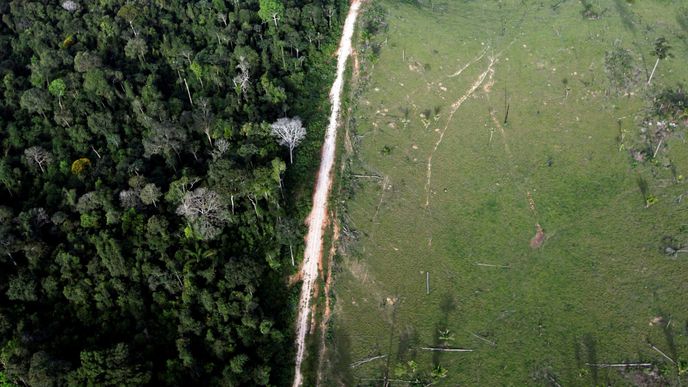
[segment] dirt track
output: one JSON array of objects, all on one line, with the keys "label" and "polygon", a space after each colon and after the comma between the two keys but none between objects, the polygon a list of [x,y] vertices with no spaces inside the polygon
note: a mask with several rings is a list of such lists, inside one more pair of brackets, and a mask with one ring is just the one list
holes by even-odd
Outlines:
[{"label": "dirt track", "polygon": [[331,112],[321,156],[321,161],[313,197],[313,207],[307,220],[308,230],[305,242],[305,251],[301,271],[303,282],[299,304],[299,311],[296,326],[296,344],[297,350],[295,362],[295,374],[293,386],[297,387],[302,385],[303,379],[301,368],[305,352],[305,339],[307,334],[310,308],[313,290],[318,274],[318,267],[323,255],[323,233],[328,221],[327,215],[329,194],[331,189],[332,168],[334,163],[335,156],[337,128],[338,124],[346,63],[351,51],[351,42],[361,0],[353,0],[346,18],[338,51],[337,70],[336,77],[330,93],[331,107]]}]

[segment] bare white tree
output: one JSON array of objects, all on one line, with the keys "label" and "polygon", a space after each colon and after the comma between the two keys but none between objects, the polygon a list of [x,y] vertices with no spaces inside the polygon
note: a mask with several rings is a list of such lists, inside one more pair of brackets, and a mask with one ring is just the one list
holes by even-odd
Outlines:
[{"label": "bare white tree", "polygon": [[163,154],[168,160],[172,159],[172,152],[178,156],[180,152],[186,143],[186,134],[181,128],[170,122],[165,122],[161,123],[153,123],[152,127],[149,133],[143,140],[144,152],[144,156],[148,158],[156,154]]},{"label": "bare white tree", "polygon": [[120,191],[119,196],[120,203],[122,207],[126,209],[129,208],[135,208],[140,205],[139,194],[138,190],[133,189],[124,190]]},{"label": "bare white tree", "polygon": [[61,4],[62,8],[70,12],[73,12],[79,9],[79,4],[71,0],[66,0]]},{"label": "bare white tree", "polygon": [[31,164],[37,165],[40,168],[41,172],[45,172],[44,166],[46,166],[52,162],[52,156],[50,152],[41,147],[37,146],[32,147],[28,148],[24,151],[24,155],[27,161]]},{"label": "bare white tree", "polygon": [[181,203],[177,208],[176,213],[185,217],[197,235],[202,239],[206,240],[214,238],[220,234],[224,225],[230,220],[230,214],[220,197],[216,192],[203,188],[198,188],[193,191],[186,193]]},{"label": "bare white tree", "polygon": [[301,141],[305,138],[306,130],[303,126],[300,117],[295,117],[293,118],[281,118],[271,125],[271,131],[272,135],[278,138],[280,145],[289,147],[290,157],[290,165],[293,161],[293,149],[300,144]]},{"label": "bare white tree", "polygon": [[212,156],[214,160],[215,160],[221,157],[228,151],[230,147],[230,143],[225,139],[223,138],[219,138],[221,139],[216,140],[214,145],[214,149],[212,151]]},{"label": "bare white tree", "polygon": [[240,74],[239,74],[233,78],[234,87],[238,87],[242,94],[245,94],[250,80],[250,73],[249,75],[250,66],[248,62],[244,56],[240,56],[238,65],[235,67],[240,70]]},{"label": "bare white tree", "polygon": [[206,135],[210,145],[213,145],[211,134],[214,121],[214,116],[212,112],[212,108],[210,102],[208,98],[203,97],[198,99],[198,105],[199,109],[195,110],[193,115],[194,121],[194,125],[197,129],[199,131]]},{"label": "bare white tree", "polygon": [[222,22],[223,23],[226,28],[228,24],[227,21],[227,16],[225,13],[221,12],[217,14],[217,20]]}]

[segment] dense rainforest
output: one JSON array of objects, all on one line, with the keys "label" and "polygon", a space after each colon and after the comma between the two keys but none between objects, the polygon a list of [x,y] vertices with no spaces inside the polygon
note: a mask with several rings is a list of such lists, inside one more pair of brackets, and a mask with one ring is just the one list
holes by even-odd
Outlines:
[{"label": "dense rainforest", "polygon": [[[295,289],[288,289],[285,280],[301,241],[308,190],[328,105],[326,97],[336,39],[348,3],[341,0],[17,0],[0,2],[0,357],[0,384],[39,385],[285,385],[293,375],[292,323],[295,315]],[[273,121],[299,116],[309,132],[290,165],[290,148],[283,147],[270,131]]]}]

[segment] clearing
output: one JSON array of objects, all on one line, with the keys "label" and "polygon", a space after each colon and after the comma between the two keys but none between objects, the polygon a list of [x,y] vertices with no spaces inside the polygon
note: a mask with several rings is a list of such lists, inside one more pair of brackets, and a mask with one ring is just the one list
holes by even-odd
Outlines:
[{"label": "clearing", "polygon": [[[335,264],[333,320],[328,348],[330,359],[325,385],[427,385],[554,385],[633,384],[687,381],[688,359],[688,254],[678,251],[688,246],[688,188],[682,176],[688,174],[688,147],[685,142],[685,121],[670,135],[641,149],[640,131],[652,94],[687,80],[688,14],[679,1],[382,1],[377,1],[361,15],[364,29],[373,32],[375,7],[385,8],[387,28],[374,35],[365,32],[357,38],[358,83],[351,92],[351,142],[357,153],[346,169],[340,200],[341,241]],[[645,85],[656,58],[650,54],[657,37],[666,37],[674,57],[661,60],[650,86]],[[624,67],[615,73],[612,64]]]}]

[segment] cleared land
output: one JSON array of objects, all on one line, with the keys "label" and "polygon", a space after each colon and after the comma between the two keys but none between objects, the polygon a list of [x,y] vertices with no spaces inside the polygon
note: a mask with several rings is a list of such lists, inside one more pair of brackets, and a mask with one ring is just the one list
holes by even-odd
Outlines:
[{"label": "cleared land", "polygon": [[[397,386],[446,372],[437,385],[614,384],[666,381],[674,384],[687,375],[680,362],[688,360],[688,254],[666,255],[667,236],[679,245],[688,243],[688,201],[681,197],[688,189],[681,175],[688,175],[688,147],[679,131],[659,144],[656,157],[634,162],[629,150],[637,148],[650,92],[686,81],[687,40],[679,1],[561,1],[452,1],[420,7],[397,1],[383,1],[388,29],[372,39],[383,43],[374,65],[361,58],[360,79],[369,79],[360,93],[355,93],[351,116],[357,155],[348,174],[354,194],[340,198],[343,239],[337,264],[330,381],[379,386],[387,379]],[[604,58],[617,47],[631,53],[632,69],[623,88],[612,83]],[[656,37],[667,37],[675,57],[660,62],[651,87],[644,86],[656,58],[650,55]],[[651,364],[637,367],[599,366],[630,362]],[[473,352],[447,352],[423,348],[469,349]]]}]

